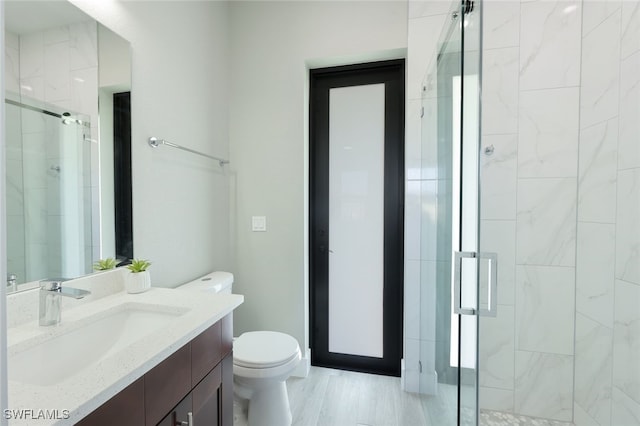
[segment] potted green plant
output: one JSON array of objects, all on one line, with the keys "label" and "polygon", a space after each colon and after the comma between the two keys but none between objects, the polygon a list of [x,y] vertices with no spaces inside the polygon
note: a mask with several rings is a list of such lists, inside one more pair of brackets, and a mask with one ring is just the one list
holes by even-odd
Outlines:
[{"label": "potted green plant", "polygon": [[115,268],[117,264],[117,260],[109,257],[110,258],[101,259],[97,261],[93,264],[93,269],[96,271],[103,271],[113,269]]},{"label": "potted green plant", "polygon": [[125,288],[128,293],[141,293],[149,290],[151,286],[150,279],[150,274],[147,269],[152,263],[143,259],[133,259],[130,264],[126,266],[129,270],[129,272],[125,277]]}]

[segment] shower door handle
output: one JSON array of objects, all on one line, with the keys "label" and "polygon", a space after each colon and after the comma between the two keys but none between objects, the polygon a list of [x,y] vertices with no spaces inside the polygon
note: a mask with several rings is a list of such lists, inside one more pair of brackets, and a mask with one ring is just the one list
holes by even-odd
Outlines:
[{"label": "shower door handle", "polygon": [[465,258],[475,259],[477,254],[476,252],[460,252],[456,251],[454,254],[454,309],[455,314],[468,315],[476,315],[476,307],[463,307],[462,304],[461,294],[462,266],[462,259]]},{"label": "shower door handle", "polygon": [[[464,251],[454,253],[454,312],[463,315],[478,315],[495,317],[497,314],[497,253],[484,252],[480,253]],[[463,307],[461,295],[462,275],[462,261],[464,258],[473,259],[479,268],[479,261],[486,259],[488,262],[488,274],[487,279],[488,283],[487,294],[487,304],[488,308],[470,307]],[[476,275],[476,283],[478,290],[477,280],[479,274]]]},{"label": "shower door handle", "polygon": [[487,280],[488,284],[487,295],[488,301],[486,309],[482,308],[480,310],[479,315],[484,316],[497,317],[497,276],[498,264],[497,253],[482,252],[478,255],[480,260],[484,259],[488,260],[488,273]]}]

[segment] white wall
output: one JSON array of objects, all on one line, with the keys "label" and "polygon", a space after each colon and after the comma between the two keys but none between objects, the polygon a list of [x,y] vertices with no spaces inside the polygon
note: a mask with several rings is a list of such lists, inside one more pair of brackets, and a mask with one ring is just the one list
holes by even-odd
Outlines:
[{"label": "white wall", "polygon": [[[308,87],[307,64],[345,64],[399,55],[387,51],[406,47],[407,10],[405,2],[234,2],[230,5],[231,69],[231,101],[230,105],[231,167],[233,174],[231,216],[234,222],[235,284],[234,291],[245,295],[245,303],[235,312],[235,334],[250,330],[269,329],[288,333],[297,338],[302,349],[308,347],[306,254],[307,250],[307,141]],[[252,215],[267,216],[267,232],[253,233],[250,228]]]},{"label": "white wall", "polygon": [[156,136],[187,147],[221,157],[228,157],[228,42],[227,5],[223,2],[188,1],[136,2],[73,0],[74,4],[130,42],[132,47],[132,155],[134,255],[153,261],[151,272],[153,285],[171,287],[216,269],[231,270],[229,219],[229,179],[215,161],[166,147],[154,150],[147,145],[149,136]]}]

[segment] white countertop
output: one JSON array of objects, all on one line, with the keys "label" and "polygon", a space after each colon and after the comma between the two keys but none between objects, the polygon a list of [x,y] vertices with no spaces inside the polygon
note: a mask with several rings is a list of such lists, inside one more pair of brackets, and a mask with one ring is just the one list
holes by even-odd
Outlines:
[{"label": "white countertop", "polygon": [[[50,327],[41,327],[34,321],[8,329],[8,352],[10,364],[12,355],[56,336],[70,332],[95,319],[103,312],[112,312],[120,307],[144,304],[146,309],[180,313],[166,326],[154,331],[122,350],[52,386],[40,386],[9,380],[9,410],[35,410],[25,415],[32,418],[22,420],[13,419],[8,422],[12,425],[73,425],[147,372],[192,339],[235,309],[244,301],[243,295],[207,293],[176,289],[153,288],[144,293],[138,294],[117,293],[71,309],[63,309],[61,324]],[[39,415],[38,410],[57,410],[58,417],[67,417],[63,409],[68,411],[68,418],[57,419],[33,419]],[[75,347],[70,347],[68,351],[82,351],[82,342]]]}]

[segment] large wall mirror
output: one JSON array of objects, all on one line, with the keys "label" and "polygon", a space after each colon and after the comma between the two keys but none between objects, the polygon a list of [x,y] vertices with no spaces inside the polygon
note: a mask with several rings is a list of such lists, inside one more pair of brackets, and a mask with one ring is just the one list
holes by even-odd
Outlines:
[{"label": "large wall mirror", "polygon": [[66,1],[29,1],[7,0],[5,4],[5,76],[6,198],[4,204],[7,220],[7,284],[9,292],[34,287],[39,280],[47,278],[73,278],[92,272],[94,261],[108,257],[133,257],[131,222],[130,101],[131,83],[129,43]]}]

